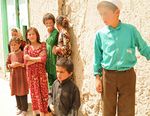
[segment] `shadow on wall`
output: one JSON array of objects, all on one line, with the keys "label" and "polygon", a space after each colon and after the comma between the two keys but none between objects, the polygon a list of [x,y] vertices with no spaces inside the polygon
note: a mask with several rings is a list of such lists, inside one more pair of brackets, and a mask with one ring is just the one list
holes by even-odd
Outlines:
[{"label": "shadow on wall", "polygon": [[[82,58],[81,60],[79,45],[77,43],[78,38],[76,36],[73,30],[73,28],[70,28],[69,30],[71,37],[72,51],[72,60],[74,64],[74,71],[73,78],[78,87],[79,87],[81,99],[81,105],[82,103],[82,96],[81,89],[83,85],[84,72],[84,68]],[[79,116],[83,116],[82,112],[80,110],[79,112]]]}]

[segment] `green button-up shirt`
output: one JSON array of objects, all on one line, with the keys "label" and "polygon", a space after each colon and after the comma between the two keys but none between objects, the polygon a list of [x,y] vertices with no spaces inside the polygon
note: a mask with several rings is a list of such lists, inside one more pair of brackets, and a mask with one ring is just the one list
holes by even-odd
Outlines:
[{"label": "green button-up shirt", "polygon": [[145,56],[149,61],[150,57],[150,48],[147,44],[143,39],[137,29],[133,26],[129,24],[125,24],[120,22],[116,28],[113,28],[109,26],[107,26],[103,28],[99,31],[96,34],[94,48],[94,75],[102,75],[102,68],[109,70],[115,70],[122,71],[127,70],[131,68],[136,64],[137,60],[135,53],[137,47],[141,55]]}]

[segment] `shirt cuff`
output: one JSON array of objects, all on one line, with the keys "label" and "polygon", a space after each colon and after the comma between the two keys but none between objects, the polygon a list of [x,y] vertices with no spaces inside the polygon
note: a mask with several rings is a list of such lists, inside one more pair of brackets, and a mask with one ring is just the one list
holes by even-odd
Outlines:
[{"label": "shirt cuff", "polygon": [[99,75],[101,77],[102,76],[102,72],[96,72],[95,71],[94,76]]}]

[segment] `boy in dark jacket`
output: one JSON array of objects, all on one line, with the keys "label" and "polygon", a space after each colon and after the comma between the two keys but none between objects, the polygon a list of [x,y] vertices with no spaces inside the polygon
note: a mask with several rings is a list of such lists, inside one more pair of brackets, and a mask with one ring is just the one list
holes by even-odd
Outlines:
[{"label": "boy in dark jacket", "polygon": [[52,91],[50,101],[51,101],[50,106],[51,111],[57,116],[78,116],[78,110],[80,106],[80,95],[78,87],[77,87],[73,81],[72,82],[71,76],[73,72],[73,64],[70,59],[65,58],[61,58],[57,61],[56,65],[57,79],[54,83],[52,87]]}]

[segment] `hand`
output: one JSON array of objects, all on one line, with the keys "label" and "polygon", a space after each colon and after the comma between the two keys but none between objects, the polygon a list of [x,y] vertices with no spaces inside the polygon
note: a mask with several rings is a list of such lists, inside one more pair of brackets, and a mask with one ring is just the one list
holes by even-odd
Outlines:
[{"label": "hand", "polygon": [[47,32],[50,33],[53,31],[54,27],[53,26],[49,26],[48,28],[47,26]]},{"label": "hand", "polygon": [[60,47],[56,46],[54,46],[52,51],[54,54],[58,54],[56,53],[61,54],[62,50]]},{"label": "hand", "polygon": [[96,90],[98,93],[102,93],[102,80],[101,80],[99,75],[96,75]]},{"label": "hand", "polygon": [[53,114],[54,114],[54,105],[50,104],[50,109]]},{"label": "hand", "polygon": [[31,57],[29,55],[25,55],[24,58],[26,60],[31,60]]},{"label": "hand", "polygon": [[28,66],[37,62],[33,61],[27,61],[26,66]]},{"label": "hand", "polygon": [[21,63],[17,62],[12,62],[14,63],[10,64],[10,67],[15,68],[21,66]]}]

